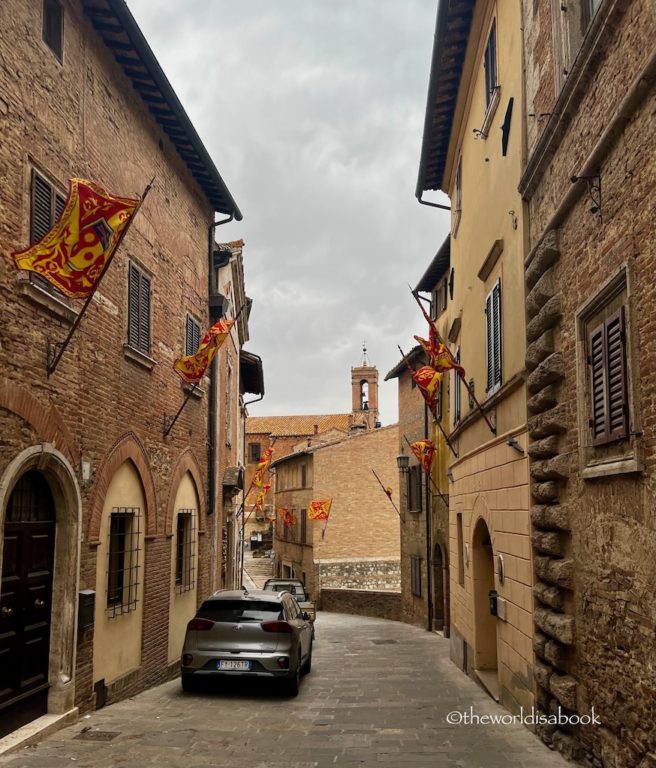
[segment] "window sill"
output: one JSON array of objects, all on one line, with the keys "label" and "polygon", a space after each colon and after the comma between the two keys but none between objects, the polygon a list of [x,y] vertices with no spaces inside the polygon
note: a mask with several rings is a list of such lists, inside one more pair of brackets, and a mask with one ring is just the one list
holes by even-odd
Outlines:
[{"label": "window sill", "polygon": [[33,304],[48,311],[49,315],[53,315],[67,323],[72,324],[79,314],[64,300],[59,298],[31,281],[23,279],[17,281],[20,294]]},{"label": "window sill", "polygon": [[489,131],[500,101],[500,92],[501,88],[498,84],[494,89],[494,93],[488,105],[480,132],[480,134],[483,139],[487,139]]},{"label": "window sill", "polygon": [[148,370],[152,370],[156,364],[155,360],[149,356],[126,343],[123,346],[123,350],[125,358],[130,360],[135,363]]},{"label": "window sill", "polygon": [[584,480],[592,480],[622,474],[627,474],[640,473],[644,471],[644,464],[635,457],[617,457],[612,459],[588,464],[587,466],[582,469],[581,475]]},{"label": "window sill", "polygon": [[183,391],[191,396],[197,399],[202,399],[206,391],[197,385],[193,385],[186,382],[182,382],[181,386]]}]

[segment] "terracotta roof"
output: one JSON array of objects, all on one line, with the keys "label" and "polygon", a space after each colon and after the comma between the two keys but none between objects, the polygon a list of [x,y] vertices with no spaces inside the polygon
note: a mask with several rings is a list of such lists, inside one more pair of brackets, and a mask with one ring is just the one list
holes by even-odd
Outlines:
[{"label": "terracotta roof", "polygon": [[332,429],[349,430],[352,414],[342,414],[256,417],[247,417],[246,434],[269,434],[280,437],[287,436],[307,436],[315,434],[315,424],[319,433]]}]

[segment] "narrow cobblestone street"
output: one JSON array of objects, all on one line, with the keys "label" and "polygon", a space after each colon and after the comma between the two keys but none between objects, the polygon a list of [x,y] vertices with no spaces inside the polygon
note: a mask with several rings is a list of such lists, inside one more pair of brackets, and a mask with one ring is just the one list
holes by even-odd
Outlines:
[{"label": "narrow cobblestone street", "polygon": [[216,688],[200,694],[183,694],[177,680],[96,712],[40,744],[0,759],[0,765],[16,768],[59,768],[73,764],[81,768],[107,768],[124,765],[199,768],[203,766],[229,766],[233,768],[312,768],[374,766],[492,768],[540,768],[567,765],[559,755],[551,752],[522,725],[449,725],[445,718],[450,711],[470,711],[478,715],[508,715],[448,660],[448,641],[405,624],[361,617],[321,613],[318,618],[312,673],[304,678],[298,699],[285,698],[269,685],[233,685],[230,690]]}]

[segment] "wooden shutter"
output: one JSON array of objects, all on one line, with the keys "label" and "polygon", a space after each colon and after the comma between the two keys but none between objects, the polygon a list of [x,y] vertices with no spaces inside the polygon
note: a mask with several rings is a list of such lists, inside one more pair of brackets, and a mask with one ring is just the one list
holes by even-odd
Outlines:
[{"label": "wooden shutter", "polygon": [[140,293],[139,316],[139,343],[138,348],[143,352],[148,354],[150,350],[150,281],[142,272],[140,275]]},{"label": "wooden shutter", "polygon": [[493,320],[493,341],[494,347],[493,366],[494,386],[500,385],[502,381],[502,358],[501,313],[501,298],[500,279],[495,285],[492,292]]},{"label": "wooden shutter", "polygon": [[139,345],[139,290],[140,286],[139,279],[140,274],[138,269],[132,264],[130,264],[129,271],[128,302],[128,343],[137,349]]},{"label": "wooden shutter", "polygon": [[486,391],[490,392],[494,383],[494,366],[493,362],[494,358],[493,310],[492,292],[486,297],[486,307],[485,311],[486,317],[486,348],[487,370],[487,378]]},{"label": "wooden shutter", "polygon": [[52,227],[53,219],[53,190],[51,185],[42,177],[33,170],[32,175],[30,235],[30,244],[34,244],[42,239]]},{"label": "wooden shutter", "polygon": [[624,306],[592,330],[588,336],[588,344],[591,390],[591,412],[590,425],[593,445],[599,445],[625,438],[628,434],[628,395],[626,369],[626,343]]},{"label": "wooden shutter", "polygon": [[200,339],[200,327],[191,316],[187,315],[186,331],[185,352],[186,355],[194,355],[198,350]]}]

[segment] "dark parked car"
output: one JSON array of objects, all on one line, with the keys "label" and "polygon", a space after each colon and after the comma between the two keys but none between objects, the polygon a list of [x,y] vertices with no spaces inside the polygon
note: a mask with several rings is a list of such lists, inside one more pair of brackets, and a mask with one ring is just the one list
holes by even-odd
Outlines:
[{"label": "dark parked car", "polygon": [[205,601],[188,624],[181,659],[181,683],[185,691],[193,690],[200,681],[241,676],[280,679],[287,692],[292,695],[298,695],[301,675],[310,672],[312,661],[312,625],[307,614],[302,611],[297,601],[287,592],[241,589],[236,591],[221,590]]}]

